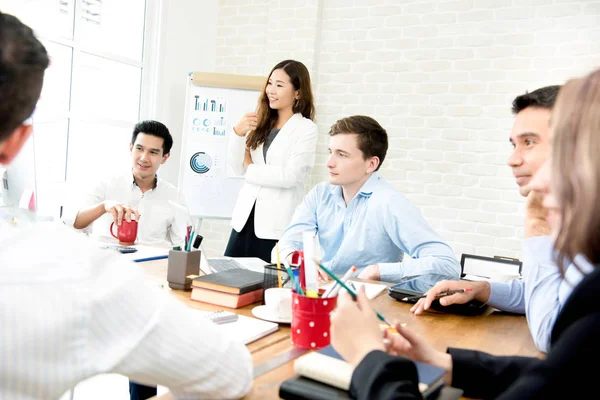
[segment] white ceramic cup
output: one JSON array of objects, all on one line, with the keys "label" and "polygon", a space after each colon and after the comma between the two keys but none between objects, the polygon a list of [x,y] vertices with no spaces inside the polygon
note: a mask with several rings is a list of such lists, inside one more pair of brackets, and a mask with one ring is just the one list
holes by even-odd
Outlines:
[{"label": "white ceramic cup", "polygon": [[272,315],[277,315],[279,318],[287,320],[291,319],[292,313],[292,293],[291,289],[287,288],[268,288],[264,293],[265,304],[267,308],[268,308]]}]

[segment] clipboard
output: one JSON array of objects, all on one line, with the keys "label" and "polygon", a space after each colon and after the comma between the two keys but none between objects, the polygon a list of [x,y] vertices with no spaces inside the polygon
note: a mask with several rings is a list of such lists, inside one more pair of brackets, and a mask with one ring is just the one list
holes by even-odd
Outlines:
[{"label": "clipboard", "polygon": [[521,276],[522,262],[515,258],[500,256],[489,257],[463,253],[461,257],[461,278],[468,276],[474,276],[490,278],[495,273],[518,275]]}]

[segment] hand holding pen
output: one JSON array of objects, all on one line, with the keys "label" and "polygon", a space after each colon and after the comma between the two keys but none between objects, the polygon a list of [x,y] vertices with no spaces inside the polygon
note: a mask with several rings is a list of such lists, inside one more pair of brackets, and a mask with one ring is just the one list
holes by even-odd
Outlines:
[{"label": "hand holding pen", "polygon": [[418,299],[417,303],[409,310],[416,315],[418,315],[429,309],[433,301],[439,299],[441,306],[447,306],[453,304],[463,304],[475,299],[479,300],[483,302],[487,302],[489,295],[489,284],[486,296],[485,290],[481,290],[480,283],[488,284],[485,282],[475,282],[456,280],[444,280],[439,282]]},{"label": "hand holding pen", "polygon": [[[434,295],[435,299],[439,299],[443,297],[459,293],[463,293],[467,292],[472,291],[472,288],[464,288],[462,289],[451,290],[447,291],[438,293]],[[426,293],[422,295],[412,296],[408,296],[403,298],[402,301],[409,301],[421,299],[427,297],[427,293]]]},{"label": "hand holding pen", "polygon": [[[349,288],[347,284],[345,283],[328,269],[320,263],[320,260],[314,259],[315,263],[328,275],[338,284],[349,293],[354,300],[357,300],[357,295],[353,290]],[[378,318],[386,324],[390,326],[393,326],[383,315],[375,311]],[[364,290],[364,286],[360,288]]]},{"label": "hand holding pen", "polygon": [[352,292],[341,291],[337,298],[337,305],[335,311],[331,316],[331,323],[330,327],[331,339],[331,343],[335,349],[345,360],[356,366],[364,357],[367,354],[373,350],[378,350],[385,351],[385,347],[382,336],[377,315],[371,307],[363,288],[361,287],[357,295]]}]

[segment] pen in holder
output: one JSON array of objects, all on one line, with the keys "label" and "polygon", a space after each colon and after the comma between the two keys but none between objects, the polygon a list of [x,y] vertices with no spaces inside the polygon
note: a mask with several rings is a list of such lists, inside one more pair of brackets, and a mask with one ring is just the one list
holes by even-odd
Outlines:
[{"label": "pen in holder", "polygon": [[185,251],[169,250],[168,263],[167,280],[171,289],[186,290],[191,290],[191,286],[192,280],[187,276],[192,275],[199,275],[200,267],[200,260],[201,250],[196,250],[187,252]]},{"label": "pen in holder", "polygon": [[291,337],[293,345],[300,348],[317,349],[330,345],[330,313],[335,309],[337,302],[337,297],[324,298],[322,297],[309,297],[293,292],[292,295],[292,310]]},{"label": "pen in holder", "polygon": [[293,269],[295,268],[299,270],[298,277],[299,278],[297,281],[302,289],[306,287],[304,272],[304,254],[302,250],[294,251],[291,255],[290,265]]}]

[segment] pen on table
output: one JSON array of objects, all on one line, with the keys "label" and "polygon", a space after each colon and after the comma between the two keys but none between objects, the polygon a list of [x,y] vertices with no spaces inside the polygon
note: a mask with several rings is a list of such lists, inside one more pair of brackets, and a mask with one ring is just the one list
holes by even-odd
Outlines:
[{"label": "pen on table", "polygon": [[[314,260],[320,268],[339,284],[352,296],[355,301],[357,297],[357,296],[355,292],[351,289],[334,274],[321,264],[319,260]],[[375,311],[379,319],[390,326],[394,326],[391,322],[387,321],[385,317],[381,314],[379,312]]]},{"label": "pen on table", "polygon": [[[472,288],[463,288],[465,289],[460,289],[447,291],[438,293],[435,297],[436,297],[436,299],[458,293],[463,293],[467,292],[472,291]],[[428,295],[425,293],[426,294],[415,296],[408,296],[403,298],[402,301],[418,300],[419,299],[424,298]]]},{"label": "pen on table", "polygon": [[[323,295],[322,297],[335,297],[338,293],[341,288],[341,287],[336,281]],[[348,269],[341,279],[342,282],[347,282],[350,277],[352,277],[352,276],[357,269],[356,266],[353,266],[349,269]]]}]

